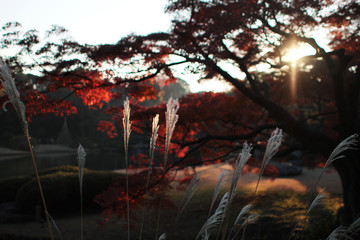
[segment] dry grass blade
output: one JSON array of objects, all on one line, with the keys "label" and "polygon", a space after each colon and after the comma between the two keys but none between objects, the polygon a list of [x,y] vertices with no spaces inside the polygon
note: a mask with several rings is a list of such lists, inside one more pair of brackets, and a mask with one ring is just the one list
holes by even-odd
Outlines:
[{"label": "dry grass blade", "polygon": [[179,108],[179,104],[178,99],[174,99],[170,97],[167,103],[167,110],[165,114],[166,124],[166,135],[165,148],[164,165],[164,169],[166,169],[167,162],[168,156],[168,152],[170,144],[171,139],[179,116],[176,114]]},{"label": "dry grass blade", "polygon": [[183,199],[179,208],[179,210],[176,217],[176,222],[178,221],[180,216],[190,201],[193,196],[199,185],[200,178],[196,175],[191,179],[191,180],[187,188]]},{"label": "dry grass blade", "polygon": [[229,172],[229,170],[224,169],[218,176],[217,181],[214,192],[211,203],[208,216],[209,217],[218,195],[219,194],[221,189],[225,184],[227,180]]},{"label": "dry grass blade", "polygon": [[215,212],[205,223],[199,232],[195,240],[197,239],[204,233],[210,229],[214,227],[215,227],[221,223],[224,217],[224,213],[227,203],[229,200],[229,192],[228,192],[226,193],[225,193],[218,206],[218,207]]}]

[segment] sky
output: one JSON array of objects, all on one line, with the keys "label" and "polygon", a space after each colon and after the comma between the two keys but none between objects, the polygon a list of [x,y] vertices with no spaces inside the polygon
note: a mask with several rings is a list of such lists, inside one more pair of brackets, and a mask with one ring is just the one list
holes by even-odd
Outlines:
[{"label": "sky", "polygon": [[[137,34],[145,34],[162,31],[169,31],[171,24],[171,16],[163,12],[168,0],[71,0],[0,0],[1,4],[0,27],[6,23],[16,21],[20,23],[24,31],[35,29],[44,34],[46,30],[50,30],[52,25],[58,25],[63,27],[69,31],[69,35],[76,41],[80,43],[95,44],[114,44],[123,37],[132,33]],[[215,80],[209,81],[197,82],[196,76],[184,76],[178,71],[177,77],[180,77],[189,83],[191,91],[195,92],[202,91],[225,91],[229,89],[229,85],[225,85]]]}]

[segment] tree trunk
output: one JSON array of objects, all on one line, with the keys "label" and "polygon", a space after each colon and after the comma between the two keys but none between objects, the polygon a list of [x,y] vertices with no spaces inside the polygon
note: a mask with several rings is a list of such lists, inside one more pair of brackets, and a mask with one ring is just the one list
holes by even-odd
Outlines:
[{"label": "tree trunk", "polygon": [[341,180],[343,191],[343,198],[344,206],[343,210],[340,214],[339,218],[341,225],[347,226],[354,222],[356,219],[360,217],[360,149],[358,143],[358,150],[350,150],[345,153],[346,157],[341,159],[336,160],[333,165],[339,174]]}]

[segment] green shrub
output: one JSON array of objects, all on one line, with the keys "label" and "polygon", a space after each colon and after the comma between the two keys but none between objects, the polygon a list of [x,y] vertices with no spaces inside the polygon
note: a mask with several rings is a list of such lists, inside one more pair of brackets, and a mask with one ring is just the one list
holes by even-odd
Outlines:
[{"label": "green shrub", "polygon": [[17,176],[15,177],[11,177],[3,179],[0,180],[0,203],[9,202],[14,201],[18,190],[19,189],[27,182],[32,178],[28,176]]},{"label": "green shrub", "polygon": [[[67,211],[79,210],[80,202],[80,194],[78,172],[69,171],[69,172],[58,171],[45,175],[41,175],[40,178],[48,210],[51,213],[57,213]],[[83,207],[90,209],[97,209],[100,207],[93,202],[93,198],[108,187],[114,178],[120,175],[111,171],[102,171],[84,170],[83,195]],[[22,186],[19,190],[16,196],[15,203],[16,208],[21,212],[28,213],[34,213],[36,205],[41,205],[39,190],[36,180],[32,179]]]}]

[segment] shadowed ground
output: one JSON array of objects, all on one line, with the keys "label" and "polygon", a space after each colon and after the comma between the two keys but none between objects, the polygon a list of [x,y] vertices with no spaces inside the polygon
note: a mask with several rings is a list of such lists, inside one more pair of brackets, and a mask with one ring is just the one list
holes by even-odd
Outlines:
[{"label": "shadowed ground", "polygon": [[[290,189],[301,192],[305,192],[307,188],[313,186],[314,182],[321,172],[321,168],[312,170],[304,169],[302,175],[289,178],[278,178],[276,179],[262,178],[259,188],[259,192],[271,189],[275,190]],[[46,226],[34,221],[6,224],[0,224],[0,239],[47,239],[48,231]],[[126,232],[120,222],[113,224],[108,224],[103,232],[98,227],[97,220],[102,219],[101,214],[87,214],[84,219],[85,233],[85,239],[100,239],[104,240],[111,239],[126,239]],[[202,192],[208,191],[211,195],[216,183],[218,174],[224,169],[231,169],[230,165],[225,164],[219,165],[212,165],[195,168],[200,177],[201,181],[199,190]],[[55,220],[61,232],[64,239],[79,239],[80,233],[80,217],[72,216],[74,217],[57,217]],[[339,178],[335,171],[330,174],[325,174],[320,182],[319,186],[326,187],[327,192],[338,194],[341,193],[341,186]],[[251,192],[255,187],[258,176],[253,173],[249,173],[240,177],[238,186],[242,188],[248,188]],[[173,212],[165,210],[162,214],[162,219],[166,219],[168,222],[173,221],[172,216]],[[186,239],[186,232],[182,232],[181,227],[176,228],[179,233],[179,237],[173,237],[168,239],[182,239]],[[153,225],[155,221],[155,214],[147,216],[146,225]],[[201,200],[200,196],[195,195],[192,201],[198,204],[204,204]],[[21,236],[32,236],[28,238],[5,238],[12,235]],[[174,192],[173,195],[181,199],[183,192]],[[191,221],[196,221],[204,222],[206,216],[201,219],[194,219]],[[165,222],[162,229],[168,229],[166,224],[173,224]],[[137,233],[135,230],[133,239],[136,239]],[[190,221],[191,219],[182,218],[186,221]],[[208,206],[203,206],[204,210]],[[177,174],[181,176],[181,172]]]}]

